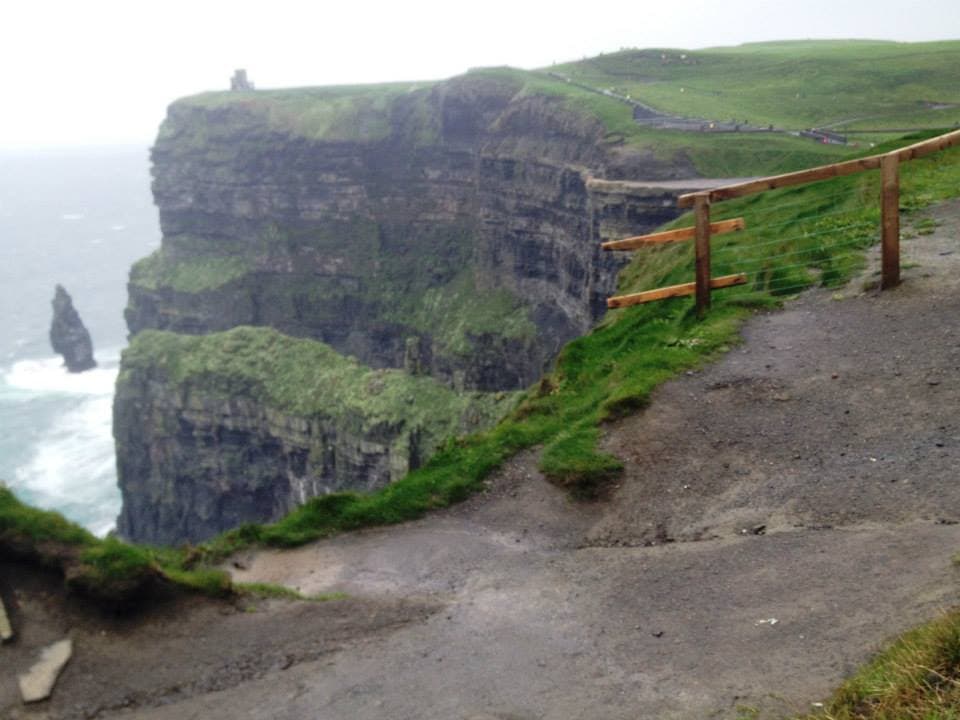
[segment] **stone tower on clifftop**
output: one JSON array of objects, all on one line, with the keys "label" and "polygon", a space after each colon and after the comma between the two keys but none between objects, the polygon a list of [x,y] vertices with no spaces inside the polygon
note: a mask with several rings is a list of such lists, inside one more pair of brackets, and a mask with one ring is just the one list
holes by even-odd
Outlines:
[{"label": "stone tower on clifftop", "polygon": [[247,77],[245,69],[236,69],[233,76],[230,81],[230,87],[231,91],[251,91],[255,89],[254,85]]}]

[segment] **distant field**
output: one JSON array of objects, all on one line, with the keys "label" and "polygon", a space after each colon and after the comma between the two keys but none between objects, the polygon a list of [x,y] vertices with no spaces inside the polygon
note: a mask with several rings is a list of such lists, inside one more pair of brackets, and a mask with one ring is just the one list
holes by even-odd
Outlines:
[{"label": "distant field", "polygon": [[936,110],[936,106],[960,104],[960,85],[955,77],[960,58],[960,41],[921,43],[840,40],[766,43],[692,51],[669,49],[628,50],[547,68],[589,85],[618,91],[667,113],[716,120],[736,119],[760,126],[771,124],[794,129],[853,121],[857,127],[944,127],[960,121],[960,107]]}]

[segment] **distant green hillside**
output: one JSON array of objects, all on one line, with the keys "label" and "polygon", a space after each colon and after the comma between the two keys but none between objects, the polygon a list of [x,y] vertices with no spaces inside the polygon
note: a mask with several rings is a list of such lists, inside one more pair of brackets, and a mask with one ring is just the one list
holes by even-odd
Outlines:
[{"label": "distant green hillside", "polygon": [[[659,160],[690,158],[702,176],[727,177],[772,174],[835,161],[848,153],[846,148],[824,145],[783,134],[711,134],[649,128],[634,122],[632,106],[620,100],[564,81],[545,72],[502,67],[473,70],[457,81],[496,82],[519,101],[534,95],[558,98],[567,109],[598,119],[607,131],[603,142],[612,147],[623,146],[652,152]],[[403,101],[412,108],[419,124],[413,128],[417,146],[443,144],[430,95],[443,83],[399,84],[265,90],[252,93],[210,92],[178,100],[177,109],[230,109],[235,112],[218,114],[219,126],[209,132],[248,131],[253,125],[315,141],[373,143],[382,142],[398,129],[391,125],[395,103]],[[193,141],[198,148],[205,147],[207,137],[201,133]],[[161,138],[173,131],[169,121],[161,127]]]},{"label": "distant green hillside", "polygon": [[670,49],[629,50],[547,68],[580,83],[628,95],[665,113],[719,120],[747,120],[752,124],[796,129],[836,124],[842,128],[947,127],[960,121],[960,85],[955,74],[960,61],[960,41],[921,43],[838,40],[763,43],[693,51]]},{"label": "distant green hillside", "polygon": [[[526,71],[509,68],[491,68],[471,71],[470,75],[509,78],[520,84],[519,96],[542,95],[562,98],[567,107],[600,119],[607,131],[606,142],[612,145],[622,144],[632,148],[648,150],[664,161],[680,155],[689,157],[703,177],[732,177],[774,174],[837,161],[850,152],[847,148],[823,145],[785,134],[705,133],[650,128],[634,122],[632,106],[623,101],[565,81],[544,71]],[[601,91],[611,84],[588,83],[586,79],[579,79],[584,85]],[[551,67],[550,72],[563,73]]]},{"label": "distant green hillside", "polygon": [[[703,176],[738,176],[772,174],[834,161],[849,152],[847,148],[823,145],[785,134],[706,133],[648,128],[634,122],[632,105],[603,91],[634,99],[665,114],[709,120],[746,122],[752,126],[793,130],[830,125],[842,133],[860,129],[945,128],[960,122],[960,86],[955,77],[960,61],[960,41],[926,43],[840,40],[762,43],[693,51],[670,49],[627,50],[530,72],[506,67],[472,70],[464,80],[498,81],[519,99],[532,95],[560,97],[566,107],[601,120],[606,130],[606,143],[650,151],[659,158],[688,157]],[[265,90],[252,93],[206,93],[179,101],[181,107],[243,108],[245,113],[220,116],[223,122],[242,123],[255,119],[273,130],[323,141],[379,142],[391,135],[394,107],[403,100],[423,122],[417,133],[417,144],[430,145],[444,142],[433,116],[431,95],[443,92],[446,82]],[[866,136],[864,141],[882,141],[903,133],[892,132],[887,136]]]}]

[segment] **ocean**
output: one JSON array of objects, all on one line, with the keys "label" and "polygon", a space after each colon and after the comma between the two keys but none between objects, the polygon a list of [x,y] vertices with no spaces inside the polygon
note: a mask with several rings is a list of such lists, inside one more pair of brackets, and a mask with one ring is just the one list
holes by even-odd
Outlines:
[{"label": "ocean", "polygon": [[[160,246],[160,230],[149,187],[148,148],[110,147],[25,152],[0,152],[0,478],[19,498],[38,507],[57,510],[101,536],[113,528],[120,508],[111,425],[111,406],[120,353],[127,340],[122,313],[126,303],[126,285],[130,264]],[[48,334],[52,316],[51,302],[57,282],[65,286],[92,337],[98,368],[78,375],[68,373],[50,347]]]}]

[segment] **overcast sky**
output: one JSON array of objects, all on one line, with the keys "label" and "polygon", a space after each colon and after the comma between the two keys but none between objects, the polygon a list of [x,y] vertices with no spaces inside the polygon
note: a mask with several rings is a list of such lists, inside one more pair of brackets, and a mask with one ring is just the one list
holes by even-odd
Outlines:
[{"label": "overcast sky", "polygon": [[219,0],[3,0],[0,10],[0,148],[18,148],[58,145],[150,143],[170,101],[183,95],[226,87],[233,68],[244,67],[259,88],[445,78],[474,67],[506,64],[528,69],[627,47],[697,48],[771,39],[865,37],[911,41],[960,38],[960,0],[581,0],[575,3],[514,0],[423,0],[314,2]]}]

